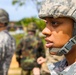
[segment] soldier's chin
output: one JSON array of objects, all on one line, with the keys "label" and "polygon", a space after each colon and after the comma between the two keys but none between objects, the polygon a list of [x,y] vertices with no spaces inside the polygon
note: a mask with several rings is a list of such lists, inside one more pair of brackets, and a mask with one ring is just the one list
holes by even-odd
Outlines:
[{"label": "soldier's chin", "polygon": [[49,48],[49,51],[51,55],[57,55],[57,52],[62,48]]}]

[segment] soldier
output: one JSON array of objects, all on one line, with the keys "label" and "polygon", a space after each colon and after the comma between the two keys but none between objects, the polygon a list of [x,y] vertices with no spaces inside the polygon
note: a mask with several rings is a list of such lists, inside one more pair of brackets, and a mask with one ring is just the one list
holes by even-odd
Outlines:
[{"label": "soldier", "polygon": [[[65,55],[65,59],[59,62],[52,64],[54,63],[49,64],[51,63],[47,64],[47,65],[50,71],[50,74],[53,75],[76,75],[76,0],[44,0],[46,1],[42,2],[42,6],[39,13],[39,17],[45,21],[46,22],[46,26],[43,30],[42,32],[46,37],[45,36],[46,43],[47,44],[45,44],[48,49],[49,47],[50,54],[53,55],[59,55],[57,56]],[[42,63],[41,61],[40,63]]]},{"label": "soldier", "polygon": [[8,75],[8,72],[11,61],[13,55],[16,47],[15,48],[16,44],[15,46],[15,41],[13,37],[10,35],[6,29],[9,22],[9,16],[7,12],[3,9],[0,8],[0,75]]},{"label": "soldier", "polygon": [[27,28],[27,35],[26,35],[21,39],[19,45],[18,43],[16,54],[18,60],[20,56],[21,58],[20,64],[21,66],[23,72],[24,70],[25,74],[26,75],[31,75],[32,70],[34,74],[35,75],[39,75],[37,72],[39,71],[40,74],[40,68],[39,70],[40,66],[37,62],[36,59],[41,56],[45,57],[45,52],[42,40],[40,40],[42,39],[37,36],[36,35],[36,28],[37,30],[36,24],[32,22],[32,23],[29,24]]}]

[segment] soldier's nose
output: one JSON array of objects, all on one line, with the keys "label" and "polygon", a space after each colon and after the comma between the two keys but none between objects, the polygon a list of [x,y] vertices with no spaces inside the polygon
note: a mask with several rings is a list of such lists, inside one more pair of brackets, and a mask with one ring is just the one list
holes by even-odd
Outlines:
[{"label": "soldier's nose", "polygon": [[45,27],[42,32],[44,35],[51,35],[51,32],[49,28]]}]

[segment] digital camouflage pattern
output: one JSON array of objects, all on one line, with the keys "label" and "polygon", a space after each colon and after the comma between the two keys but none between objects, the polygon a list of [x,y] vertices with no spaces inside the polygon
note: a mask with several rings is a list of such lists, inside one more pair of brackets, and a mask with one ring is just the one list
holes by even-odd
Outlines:
[{"label": "digital camouflage pattern", "polygon": [[75,62],[70,66],[69,66],[59,74],[63,75],[76,75],[76,62]]},{"label": "digital camouflage pattern", "polygon": [[[17,54],[17,60],[20,56],[21,58],[21,67],[25,70],[29,70],[33,68],[34,67],[39,67],[39,65],[37,63],[36,59],[41,56],[45,57],[43,56],[45,56],[45,51],[42,41],[39,37],[32,35],[28,35],[30,34],[27,35],[22,39],[21,40],[17,47],[16,56]],[[21,52],[21,53],[20,54],[20,52]]]},{"label": "digital camouflage pattern", "polygon": [[51,63],[47,64],[50,71],[50,74],[53,75],[76,75],[76,63],[75,61],[72,65],[68,66],[68,64],[65,58],[63,61],[60,61],[56,63]]},{"label": "digital camouflage pattern", "polygon": [[66,16],[66,17],[70,17],[70,16],[74,19],[76,19],[76,0],[45,0],[42,2],[42,6],[40,10],[39,15],[40,18],[49,17],[54,17],[54,18]]},{"label": "digital camouflage pattern", "polygon": [[42,66],[42,70],[41,68],[42,75],[50,75],[50,72],[48,68],[47,64],[52,63],[56,63],[63,60],[65,58],[64,55],[60,56],[55,55],[51,55],[49,52],[49,49],[46,49],[46,53],[45,51],[46,55],[46,60],[47,58],[46,64],[45,62]]},{"label": "digital camouflage pattern", "polygon": [[5,10],[1,9],[0,10],[0,23],[8,23],[9,21],[9,16],[7,12]]},{"label": "digital camouflage pattern", "polygon": [[13,55],[16,47],[16,44],[14,38],[9,34],[7,30],[3,30],[5,31],[0,31],[0,75],[8,75],[8,72],[11,61]]}]

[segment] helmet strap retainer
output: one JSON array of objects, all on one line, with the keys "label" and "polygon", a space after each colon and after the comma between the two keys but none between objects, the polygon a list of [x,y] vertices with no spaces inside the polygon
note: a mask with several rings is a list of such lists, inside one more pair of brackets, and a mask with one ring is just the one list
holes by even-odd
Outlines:
[{"label": "helmet strap retainer", "polygon": [[64,54],[67,54],[72,48],[76,43],[76,36],[75,36],[69,40],[57,53],[58,56],[60,56]]}]

